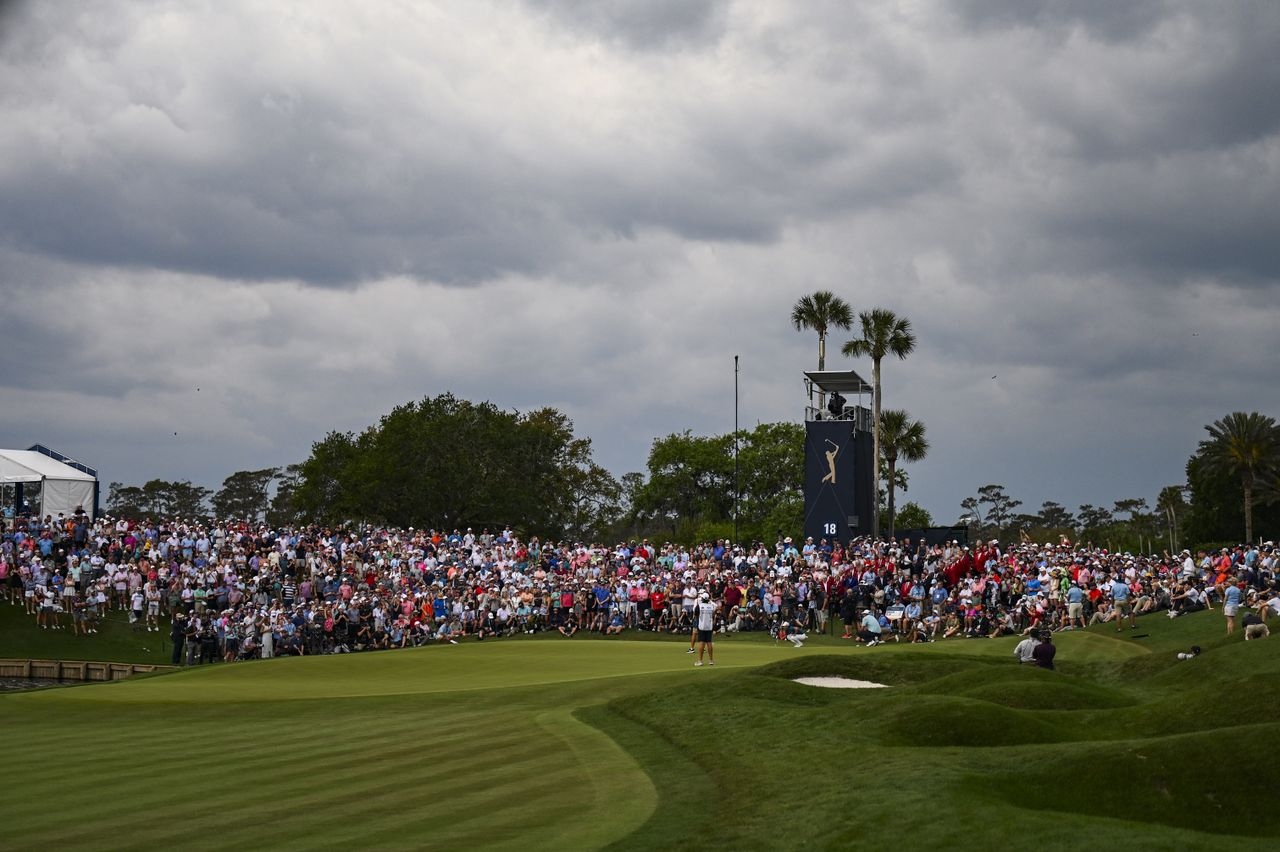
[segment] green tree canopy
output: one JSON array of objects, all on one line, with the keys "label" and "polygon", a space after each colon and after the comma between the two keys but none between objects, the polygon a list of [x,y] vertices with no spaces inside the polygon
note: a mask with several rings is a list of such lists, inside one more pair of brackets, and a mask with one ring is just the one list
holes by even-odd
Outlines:
[{"label": "green tree canopy", "polygon": [[274,467],[253,471],[238,471],[225,478],[220,490],[213,495],[212,502],[215,513],[219,518],[244,520],[255,522],[266,514],[269,506],[269,490],[272,482],[279,473],[279,468]]},{"label": "green tree canopy", "polygon": [[[733,434],[700,437],[684,431],[654,441],[648,460],[648,479],[641,484],[634,479],[636,519],[644,530],[687,541],[729,536],[733,531],[734,491]],[[803,426],[791,423],[766,423],[738,434],[739,475],[738,538],[772,541],[779,532],[795,531],[803,520]]]},{"label": "green tree canopy", "polygon": [[922,529],[934,526],[932,514],[916,503],[908,501],[898,511],[896,517],[897,526],[902,529]]},{"label": "green tree canopy", "polygon": [[[1276,447],[1275,420],[1257,413],[1245,414],[1237,412],[1205,427],[1211,438],[1201,442],[1186,464],[1188,502],[1181,534],[1187,544],[1238,541],[1242,534],[1252,535],[1255,527],[1270,535],[1280,528],[1280,500],[1275,500],[1272,484],[1280,474],[1280,447]],[[1267,439],[1266,429],[1269,425],[1273,438]],[[1245,487],[1246,480],[1251,484],[1248,494]]]},{"label": "green tree canopy", "polygon": [[1242,495],[1244,541],[1253,541],[1254,490],[1258,479],[1274,471],[1280,461],[1280,432],[1274,419],[1256,412],[1234,412],[1205,427],[1211,438],[1201,442],[1197,454],[1214,473],[1224,473],[1239,480]]},{"label": "green tree canopy", "polygon": [[330,522],[361,518],[396,524],[452,529],[467,526],[515,525],[534,535],[586,537],[612,522],[621,498],[621,488],[609,473],[592,461],[590,439],[575,437],[571,420],[556,409],[544,408],[524,414],[443,394],[398,406],[362,434],[331,433],[313,446],[312,455],[300,466],[300,479],[291,495],[291,504],[303,517]]}]

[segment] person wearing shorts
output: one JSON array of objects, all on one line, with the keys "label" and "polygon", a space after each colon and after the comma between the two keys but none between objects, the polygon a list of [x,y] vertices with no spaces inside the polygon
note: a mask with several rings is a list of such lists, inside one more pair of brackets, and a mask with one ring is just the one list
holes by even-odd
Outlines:
[{"label": "person wearing shorts", "polygon": [[1243,594],[1239,585],[1233,583],[1226,586],[1223,593],[1223,612],[1226,619],[1228,636],[1234,633],[1235,626],[1235,619],[1242,601]]},{"label": "person wearing shorts", "polygon": [[1123,632],[1123,621],[1126,614],[1128,615],[1131,630],[1136,628],[1136,622],[1131,599],[1131,591],[1122,578],[1117,576],[1111,586],[1112,596],[1115,609],[1115,619],[1117,626],[1117,632]]},{"label": "person wearing shorts", "polygon": [[146,603],[146,625],[148,632],[159,632],[158,619],[160,605],[160,594],[158,590],[152,582],[148,581],[144,589],[144,595]]},{"label": "person wearing shorts", "polygon": [[1079,585],[1073,583],[1066,593],[1067,605],[1066,620],[1062,627],[1073,629],[1078,626],[1081,630],[1086,626],[1084,615],[1084,604],[1085,594]]},{"label": "person wearing shorts", "polygon": [[714,665],[713,637],[714,633],[714,621],[717,605],[711,602],[709,594],[705,590],[700,594],[698,602],[694,608],[695,630],[695,638],[698,644],[698,656],[693,665],[698,667],[702,666],[704,653],[708,659],[709,665]]}]

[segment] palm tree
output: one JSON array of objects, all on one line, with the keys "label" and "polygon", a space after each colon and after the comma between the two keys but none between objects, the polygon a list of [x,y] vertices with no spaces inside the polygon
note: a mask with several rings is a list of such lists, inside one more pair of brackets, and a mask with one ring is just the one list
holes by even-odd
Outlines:
[{"label": "palm tree", "polygon": [[1179,518],[1186,509],[1185,491],[1187,487],[1180,485],[1170,485],[1162,488],[1157,498],[1156,505],[1157,512],[1166,521],[1169,538],[1170,553],[1176,553],[1178,546],[1178,530]]},{"label": "palm tree", "polygon": [[[870,311],[861,312],[859,316],[862,336],[847,342],[842,349],[843,355],[851,357],[871,357],[873,364],[873,384],[874,430],[873,434],[875,467],[874,471],[875,493],[879,493],[881,479],[880,474],[881,440],[881,363],[883,358],[891,354],[903,359],[914,350],[916,340],[909,319],[899,317],[891,310],[877,308]],[[872,536],[878,536],[879,528],[877,513],[872,514]]]},{"label": "palm tree", "polygon": [[887,469],[889,537],[893,537],[895,529],[895,494],[897,482],[897,465],[899,461],[914,462],[921,460],[927,455],[929,444],[925,436],[925,427],[922,422],[911,419],[907,411],[899,409],[891,409],[883,412],[880,418],[882,450]]},{"label": "palm tree", "polygon": [[1204,456],[1214,467],[1239,477],[1243,488],[1243,497],[1246,541],[1253,541],[1252,515],[1255,483],[1258,476],[1266,474],[1277,462],[1280,451],[1280,433],[1273,418],[1256,412],[1235,412],[1205,427],[1213,440],[1201,442],[1200,449]]},{"label": "palm tree", "polygon": [[[817,332],[819,340],[818,370],[822,372],[825,368],[825,344],[828,331],[832,327],[848,330],[851,326],[853,319],[852,309],[847,302],[829,291],[819,290],[810,295],[802,296],[793,306],[791,321],[797,332],[808,328]],[[825,404],[824,394],[819,394],[819,409]]]}]

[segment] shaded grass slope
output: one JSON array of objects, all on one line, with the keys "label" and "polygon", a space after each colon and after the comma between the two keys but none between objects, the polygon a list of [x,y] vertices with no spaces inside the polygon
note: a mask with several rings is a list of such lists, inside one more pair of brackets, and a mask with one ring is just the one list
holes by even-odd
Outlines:
[{"label": "shaded grass slope", "polygon": [[[520,640],[352,656],[277,660],[200,669],[129,682],[0,695],[0,724],[9,732],[7,763],[15,777],[36,779],[0,797],[0,848],[228,848],[239,847],[663,849],[845,848],[871,843],[903,850],[988,845],[1017,849],[1225,849],[1280,841],[1280,824],[1269,802],[1278,779],[1266,748],[1279,731],[1280,644],[1223,638],[1221,619],[1212,613],[1185,619],[1143,619],[1141,631],[1062,634],[1055,673],[1016,665],[1012,639],[858,648],[834,640],[798,650],[742,636],[717,643],[718,667],[693,669],[680,638],[670,641]],[[792,682],[804,675],[838,675],[890,684],[881,690],[822,690]],[[1173,651],[1196,641],[1206,650],[1195,662],[1177,662]]]},{"label": "shaded grass slope", "polygon": [[[1142,622],[1149,634],[1141,639],[1088,633],[1059,639],[1064,666],[1057,673],[1025,668],[987,653],[962,654],[974,643],[875,652],[784,661],[711,684],[698,684],[609,704],[595,712],[594,721],[610,731],[611,718],[642,726],[693,761],[715,795],[701,824],[687,835],[695,848],[841,847],[892,840],[897,848],[937,848],[990,843],[1016,848],[1071,849],[1112,845],[1138,849],[1237,849],[1245,838],[1280,840],[1280,821],[1271,805],[1278,773],[1266,747],[1280,731],[1275,701],[1280,692],[1280,645],[1221,638],[1221,619],[1208,614],[1199,618]],[[834,675],[894,684],[889,690],[818,690],[790,682],[795,676]],[[1194,640],[1207,649],[1199,659],[1180,663],[1173,652]],[[1070,659],[1073,646],[1091,650],[1082,660]],[[1109,665],[1100,649],[1117,648]],[[630,748],[648,769],[642,749]]]}]

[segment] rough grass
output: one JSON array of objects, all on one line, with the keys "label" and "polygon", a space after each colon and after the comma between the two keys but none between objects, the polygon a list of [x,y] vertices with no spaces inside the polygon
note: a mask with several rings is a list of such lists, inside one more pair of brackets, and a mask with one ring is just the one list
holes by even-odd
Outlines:
[{"label": "rough grass", "polygon": [[[215,667],[126,682],[0,696],[0,723],[8,733],[6,766],[38,783],[12,785],[0,802],[0,848],[406,847],[691,849],[836,848],[874,844],[909,850],[980,845],[1019,848],[1228,849],[1280,840],[1280,819],[1270,802],[1278,780],[1269,745],[1279,731],[1280,644],[1225,639],[1217,612],[1184,619],[1143,618],[1139,637],[1100,630],[1059,635],[1059,671],[1022,668],[1010,659],[1014,639],[866,649],[829,639],[799,650],[746,636],[719,641],[717,668],[692,668],[685,641],[517,640],[343,657],[291,659]],[[891,684],[882,690],[822,690],[791,681],[805,675],[837,675]],[[1206,650],[1195,662],[1177,662],[1173,652],[1194,642]]]},{"label": "rough grass", "polygon": [[0,657],[7,658],[111,661],[125,663],[170,664],[172,647],[168,643],[168,623],[163,621],[161,633],[148,633],[143,630],[134,630],[124,612],[110,612],[101,622],[98,634],[75,636],[70,629],[56,630],[41,630],[36,624],[34,616],[25,614],[23,608],[0,601]]}]

